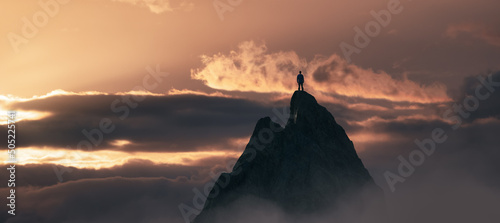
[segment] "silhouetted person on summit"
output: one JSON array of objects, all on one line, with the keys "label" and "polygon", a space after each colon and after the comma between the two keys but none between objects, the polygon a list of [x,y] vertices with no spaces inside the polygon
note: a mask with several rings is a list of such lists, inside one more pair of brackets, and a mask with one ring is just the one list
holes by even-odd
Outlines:
[{"label": "silhouetted person on summit", "polygon": [[304,76],[303,76],[301,71],[300,70],[298,75],[297,76],[298,90],[299,92],[302,86],[302,91],[304,91],[303,85],[304,81]]}]

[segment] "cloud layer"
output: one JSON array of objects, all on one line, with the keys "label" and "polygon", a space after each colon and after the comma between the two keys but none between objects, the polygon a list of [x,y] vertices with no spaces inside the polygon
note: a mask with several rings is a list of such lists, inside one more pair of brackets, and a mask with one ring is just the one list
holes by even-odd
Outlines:
[{"label": "cloud layer", "polygon": [[[261,104],[252,100],[213,96],[179,94],[181,95],[148,96],[136,95],[62,95],[41,99],[11,103],[9,109],[28,111],[46,112],[52,114],[42,119],[36,120],[28,120],[19,123],[19,131],[23,130],[22,140],[18,141],[20,147],[49,147],[64,148],[68,147],[85,149],[89,146],[79,145],[82,140],[92,142],[92,150],[111,149],[126,151],[169,151],[230,150],[238,149],[234,143],[234,139],[247,137],[256,121],[261,117],[272,114],[273,107]],[[100,124],[103,119],[111,122],[114,130],[106,134],[101,130]],[[114,142],[124,139],[130,141],[129,145],[121,147]],[[6,131],[6,125],[1,125],[1,129]],[[140,102],[133,98],[143,98]]]},{"label": "cloud layer", "polygon": [[[462,103],[465,96],[474,94],[479,83],[477,78],[464,79],[462,91],[451,103],[424,104],[375,99],[361,99],[339,95],[335,96],[347,104],[354,103],[371,105],[376,107],[361,108],[326,102],[321,102],[344,127],[353,141],[360,157],[378,184],[385,189],[389,215],[393,221],[413,223],[438,220],[445,222],[469,222],[473,219],[478,219],[482,222],[495,222],[500,218],[495,208],[500,200],[500,180],[496,175],[500,171],[498,141],[494,134],[500,130],[500,111],[496,105],[500,90],[496,91],[486,100],[481,102],[479,109],[466,119],[460,129],[452,130],[453,124],[439,117],[443,110],[455,103]],[[19,167],[18,215],[5,222],[62,222],[66,221],[95,222],[119,221],[124,223],[141,221],[154,222],[185,222],[177,205],[182,203],[193,206],[194,188],[201,190],[220,172],[228,170],[227,166],[233,162],[232,157],[207,157],[185,165],[177,165],[153,163],[149,160],[132,160],[122,165],[99,169],[55,166],[69,171],[63,172],[61,183],[52,165],[27,165]],[[160,147],[170,151],[181,151],[178,149],[168,150],[169,143],[188,145],[198,148],[204,143],[216,143],[238,135],[248,136],[256,121],[245,112],[255,113],[261,116],[272,110],[271,106],[246,99],[205,95],[184,94],[177,91],[178,95],[149,96],[123,120],[115,117],[117,127],[130,130],[117,132],[103,145],[110,145],[105,149],[113,149],[110,139],[126,138],[133,142],[147,142],[142,137],[160,144],[172,130],[179,131],[176,123],[185,127],[183,134],[195,132],[199,128],[208,130],[227,123],[227,131],[223,129],[198,144],[192,144],[189,137],[183,138],[176,135]],[[56,145],[61,138],[55,137],[44,140],[34,137],[38,134],[48,138],[41,130],[35,131],[38,122],[45,121],[44,126],[53,126],[52,131],[60,134],[77,127],[91,128],[102,117],[116,116],[109,108],[109,102],[125,95],[60,95],[8,103],[15,109],[51,112],[50,116],[37,120],[26,120],[19,123],[19,127],[25,137],[29,136],[33,145]],[[267,202],[242,201],[238,207],[232,207],[233,212],[224,212],[225,217],[238,218],[245,222],[257,221],[256,216],[265,216],[269,223],[284,222],[331,222],[332,218],[353,221],[366,218],[373,219],[373,215],[359,216],[349,214],[350,210],[330,214],[309,216],[303,218],[287,215]],[[385,171],[398,172],[398,156],[408,157],[409,153],[418,148],[414,141],[431,137],[432,130],[438,127],[444,129],[448,137],[447,141],[437,145],[436,151],[403,182],[396,184],[396,191],[392,194],[383,175]],[[167,123],[172,129],[163,132],[159,124],[155,130],[163,133],[152,137],[142,133],[141,122],[151,123],[148,117],[160,123]],[[213,120],[190,122],[182,116],[191,113]],[[151,147],[133,147],[125,149],[137,152],[151,151]],[[256,205],[254,212],[249,216],[245,205]],[[500,72],[492,75],[494,81],[500,81]],[[242,125],[242,133],[233,132],[238,128],[238,123]],[[5,211],[1,213],[0,220],[8,219]],[[7,194],[7,187],[1,187],[0,194]],[[6,178],[5,172],[0,172],[0,178]],[[231,122],[224,122],[224,117],[230,117]],[[169,118],[172,113],[178,118],[174,120]],[[131,131],[137,128],[141,131]]]},{"label": "cloud layer", "polygon": [[375,71],[350,64],[335,54],[327,57],[319,56],[308,62],[293,51],[268,52],[266,45],[248,41],[240,44],[237,50],[225,55],[220,53],[210,56],[206,55],[202,56],[203,68],[191,70],[191,74],[194,79],[202,80],[206,85],[212,88],[231,91],[247,91],[268,93],[273,92],[284,93],[289,92],[296,88],[296,82],[295,77],[299,70],[304,70],[306,79],[306,90],[328,95],[333,93],[345,96],[373,99],[383,99],[393,101],[401,101],[421,103],[433,103],[451,101],[446,92],[446,86],[438,83],[426,86],[410,80],[405,76],[398,79],[383,71]]}]

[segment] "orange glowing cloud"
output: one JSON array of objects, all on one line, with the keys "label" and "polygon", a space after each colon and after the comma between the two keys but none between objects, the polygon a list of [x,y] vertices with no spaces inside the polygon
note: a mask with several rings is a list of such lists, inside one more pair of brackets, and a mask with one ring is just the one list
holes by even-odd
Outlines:
[{"label": "orange glowing cloud", "polygon": [[[52,115],[50,112],[43,112],[35,111],[29,110],[31,111],[16,111],[16,117],[15,121],[18,122],[30,120],[40,120],[49,116]],[[0,106],[0,125],[5,125],[9,124],[7,114],[8,111]]]},{"label": "orange glowing cloud", "polygon": [[217,54],[212,56],[202,55],[202,61],[206,66],[202,69],[191,70],[192,78],[204,81],[209,87],[232,91],[253,91],[266,93],[279,92],[289,92],[292,87],[296,85],[291,80],[296,71],[307,66],[306,60],[300,58],[296,53],[292,51],[267,54],[267,47],[263,44],[259,45],[251,41],[240,43],[238,51],[231,51],[229,55]]},{"label": "orange glowing cloud", "polygon": [[169,90],[167,94],[170,95],[198,95],[216,97],[221,97],[232,98],[236,98],[233,96],[227,95],[220,92],[208,93],[200,91],[197,91],[186,89],[179,90],[174,88],[170,90]]},{"label": "orange glowing cloud", "polygon": [[451,124],[453,123],[449,121],[448,121],[437,115],[433,114],[424,115],[420,114],[414,114],[412,115],[404,115],[398,116],[394,118],[382,118],[378,116],[373,116],[367,119],[360,121],[348,121],[346,122],[350,125],[356,125],[366,127],[366,128],[373,127],[377,124],[382,123],[400,122],[419,121],[440,121],[447,122]]},{"label": "orange glowing cloud", "polygon": [[[122,165],[126,163],[130,160],[138,159],[147,160],[157,164],[166,164],[189,165],[200,162],[208,158],[237,158],[241,152],[229,151],[210,151],[188,152],[144,152],[130,153],[118,151],[105,150],[95,151],[87,151],[71,150],[60,148],[34,147],[16,148],[17,165],[34,164],[54,164],[82,168],[89,168],[93,169],[108,168],[118,165]],[[6,163],[8,159],[8,153],[1,153],[0,158]],[[118,141],[115,143],[127,143],[123,141]]]},{"label": "orange glowing cloud", "polygon": [[[12,95],[0,95],[0,114],[7,114],[7,111],[11,111],[11,104],[18,102],[23,102],[35,100],[43,99],[51,97],[65,95],[63,96],[74,95],[84,96],[87,95],[111,95],[113,94],[102,92],[96,91],[72,92],[58,89],[50,92],[44,95],[37,95],[27,98],[19,97]],[[16,121],[19,122],[25,120],[39,120],[50,116],[53,113],[47,112],[43,112],[31,110],[16,110]],[[118,92],[113,95],[127,95],[150,96],[164,96],[168,94],[162,94],[154,93],[146,91],[131,91],[127,92]],[[7,124],[7,119],[8,119],[6,115],[0,115],[0,125],[3,125]]]},{"label": "orange glowing cloud", "polygon": [[75,92],[66,91],[61,89],[57,89],[50,92],[44,95],[36,95],[29,98],[18,97],[13,95],[0,95],[0,102],[8,103],[13,102],[23,102],[33,100],[42,99],[60,95],[108,95],[108,93],[101,92],[95,91]]},{"label": "orange glowing cloud", "polygon": [[373,132],[369,131],[364,131],[360,132],[357,132],[353,134],[350,134],[349,137],[353,142],[355,146],[355,147],[358,152],[367,150],[369,148],[370,144],[383,142],[386,141],[394,141],[393,136],[392,138],[389,134]]},{"label": "orange glowing cloud", "polygon": [[203,68],[190,70],[192,78],[203,81],[210,88],[232,91],[243,91],[267,93],[288,93],[296,88],[295,75],[301,69],[306,76],[306,90],[319,95],[322,94],[327,95],[332,93],[347,96],[375,99],[384,99],[392,101],[401,101],[423,103],[434,103],[450,101],[446,93],[446,86],[438,83],[426,86],[405,78],[395,79],[384,71],[374,71],[370,69],[365,69],[348,63],[336,54],[326,57],[318,56],[309,62],[299,56],[293,51],[268,52],[266,44],[258,44],[252,41],[248,41],[240,44],[237,51],[231,51],[227,56],[221,53],[210,56],[202,55]]},{"label": "orange glowing cloud", "polygon": [[66,91],[61,89],[57,89],[50,92],[44,95],[37,95],[27,98],[23,97],[19,97],[12,95],[0,95],[0,103],[3,103],[4,105],[15,102],[24,102],[34,100],[43,99],[56,96],[73,96],[78,95],[76,96],[97,95],[126,95],[149,96],[165,96],[169,94],[154,93],[147,91],[142,91],[134,90],[125,92],[109,93],[97,91],[88,91],[78,92]]}]

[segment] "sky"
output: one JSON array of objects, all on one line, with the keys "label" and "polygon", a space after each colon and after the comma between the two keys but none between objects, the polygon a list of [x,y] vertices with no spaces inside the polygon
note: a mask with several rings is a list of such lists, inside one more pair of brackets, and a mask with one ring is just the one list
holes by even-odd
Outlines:
[{"label": "sky", "polygon": [[[193,205],[194,189],[201,190],[240,156],[258,119],[267,116],[282,124],[286,123],[291,96],[296,88],[295,78],[299,70],[305,74],[305,90],[315,96],[319,103],[329,110],[353,142],[358,154],[378,185],[385,191],[389,210],[398,222],[468,222],[473,219],[496,223],[500,217],[493,207],[498,207],[500,195],[498,132],[500,128],[500,33],[499,2],[491,0],[470,1],[378,0],[371,1],[281,0],[258,1],[236,0],[199,1],[195,0],[24,0],[0,2],[0,78],[0,136],[7,138],[7,111],[17,111],[16,137],[18,206],[16,216],[10,216],[3,208],[0,217],[5,222],[139,222],[185,222],[178,206],[183,203]],[[435,142],[436,150],[402,182],[388,183],[387,172],[397,173],[401,158],[410,159],[420,142],[427,142],[441,129],[446,136],[444,142]],[[2,182],[0,192],[8,197],[8,187]],[[8,171],[0,171],[0,179],[8,179]],[[0,154],[6,166],[7,152]]]}]

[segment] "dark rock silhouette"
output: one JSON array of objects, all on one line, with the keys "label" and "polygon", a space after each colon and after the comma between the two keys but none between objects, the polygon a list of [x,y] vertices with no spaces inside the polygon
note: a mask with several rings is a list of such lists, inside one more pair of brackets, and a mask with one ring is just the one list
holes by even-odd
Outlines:
[{"label": "dark rock silhouette", "polygon": [[214,214],[216,210],[222,211],[238,199],[246,197],[254,197],[272,202],[287,212],[296,214],[313,212],[335,207],[344,200],[352,202],[354,196],[357,209],[363,209],[364,199],[361,195],[370,192],[381,198],[382,190],[375,183],[359,158],[352,143],[341,126],[337,124],[334,118],[325,108],[318,104],[313,96],[304,91],[297,91],[292,95],[290,110],[290,117],[284,129],[268,117],[263,118],[258,121],[252,135],[250,142],[236,164],[231,173],[224,173],[220,176],[206,201],[204,208],[195,220],[196,223],[214,222]]}]

